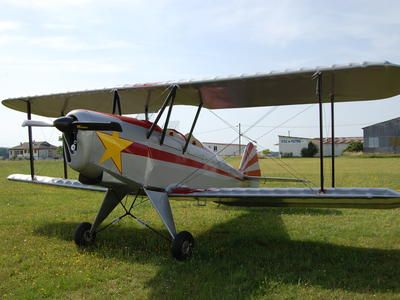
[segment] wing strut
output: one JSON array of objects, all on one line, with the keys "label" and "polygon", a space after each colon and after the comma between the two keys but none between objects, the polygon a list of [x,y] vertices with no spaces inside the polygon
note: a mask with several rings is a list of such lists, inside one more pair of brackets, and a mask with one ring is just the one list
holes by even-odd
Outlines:
[{"label": "wing strut", "polygon": [[157,116],[155,121],[154,121],[147,134],[147,139],[148,137],[149,139],[153,132],[155,127],[160,119],[165,109],[169,104],[171,108],[169,108],[167,117],[162,134],[160,142],[161,145],[163,142],[165,137],[168,124],[174,101],[176,95],[176,91],[178,87],[177,85],[173,85],[164,102],[160,111]]},{"label": "wing strut", "polygon": [[[320,143],[319,155],[320,157],[320,192],[325,194],[324,183],[324,167],[323,138],[323,127],[322,94],[322,72],[316,72],[312,78],[317,80],[316,87],[316,94],[318,99],[319,109],[319,129],[320,137],[319,135]],[[334,126],[335,128],[334,119],[334,104],[335,100],[334,89],[334,74],[332,74],[331,81],[331,89],[329,94],[331,106],[331,159],[331,182],[332,188],[335,188],[335,135]]]},{"label": "wing strut", "polygon": [[335,98],[334,93],[334,73],[332,74],[331,85],[330,99],[331,103],[331,136],[332,140],[331,147],[331,182],[332,188],[335,188],[335,135],[334,128],[335,130],[334,117],[334,102]]},{"label": "wing strut", "polygon": [[67,144],[65,142],[64,137],[62,137],[62,145],[63,149],[62,153],[63,157],[63,167],[64,175],[64,179],[68,179],[67,163],[66,161],[67,149],[66,151]]},{"label": "wing strut", "polygon": [[324,186],[324,169],[323,158],[324,160],[323,151],[323,122],[322,101],[322,73],[318,72],[313,75],[313,79],[316,79],[317,83],[316,84],[316,94],[318,99],[319,109],[319,133],[320,146],[319,150],[320,162],[320,191],[321,193],[325,193]]},{"label": "wing strut", "polygon": [[[33,151],[32,131],[32,126],[28,126],[28,130],[29,146],[29,151],[30,167],[30,171],[32,180],[35,180],[34,162]],[[27,119],[30,120],[31,120],[31,105],[30,101],[27,101]]]}]

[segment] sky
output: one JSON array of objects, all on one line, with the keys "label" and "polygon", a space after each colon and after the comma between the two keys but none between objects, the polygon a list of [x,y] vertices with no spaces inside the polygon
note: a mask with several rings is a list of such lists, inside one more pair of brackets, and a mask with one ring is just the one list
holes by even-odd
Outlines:
[{"label": "sky", "polygon": [[[265,1],[240,0],[220,1],[203,1],[96,0],[0,0],[0,99],[23,96],[118,86],[128,84],[185,79],[197,79],[293,69],[368,61],[400,63],[400,1]],[[239,122],[243,132],[263,116],[268,115],[245,135],[257,140],[259,149],[277,150],[278,135],[318,137],[318,105],[302,105],[228,110],[202,111],[194,134],[200,141],[237,143],[238,134],[226,124],[238,127]],[[336,136],[362,136],[362,127],[400,116],[400,96],[386,100],[337,104],[335,112]],[[20,127],[26,115],[0,105],[1,132],[0,146],[14,146],[27,139],[27,129]],[[175,107],[172,118],[177,129],[185,133],[189,130],[196,108],[186,107]],[[54,129],[34,129],[34,139],[58,144],[59,133]],[[324,105],[324,115],[329,126],[330,105]],[[323,134],[329,134],[330,129],[326,127]]]}]

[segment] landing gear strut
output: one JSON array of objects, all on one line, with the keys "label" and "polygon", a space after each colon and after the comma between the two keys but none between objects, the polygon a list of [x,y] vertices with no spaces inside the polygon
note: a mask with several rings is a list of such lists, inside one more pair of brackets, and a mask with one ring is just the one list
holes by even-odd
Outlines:
[{"label": "landing gear strut", "polygon": [[[156,230],[136,216],[132,214],[131,210],[135,207],[134,205],[139,192],[129,207],[121,201],[128,193],[112,190],[108,190],[93,225],[87,222],[84,222],[78,225],[75,231],[74,238],[75,243],[80,247],[90,246],[95,242],[96,234],[112,225],[117,223],[123,218],[127,216],[131,217],[141,224],[168,241],[172,241],[171,248],[172,256],[177,260],[182,261],[190,258],[193,252],[194,242],[194,238],[189,232],[185,231],[178,233],[177,234],[167,192],[149,190],[145,188],[144,190],[153,206],[159,215],[170,236],[168,237]],[[112,211],[116,207],[118,203],[124,208],[125,213],[108,224],[99,229],[99,226]]]},{"label": "landing gear strut", "polygon": [[167,193],[153,190],[145,189],[144,190],[153,206],[159,215],[163,223],[167,229],[172,239],[171,251],[174,258],[181,261],[185,260],[191,256],[193,251],[194,243],[194,238],[189,232],[183,231],[177,234],[172,213]]}]

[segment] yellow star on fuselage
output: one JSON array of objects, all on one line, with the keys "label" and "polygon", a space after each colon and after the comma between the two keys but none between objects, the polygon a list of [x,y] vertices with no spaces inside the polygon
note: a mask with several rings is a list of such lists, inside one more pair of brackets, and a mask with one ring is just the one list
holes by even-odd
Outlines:
[{"label": "yellow star on fuselage", "polygon": [[122,173],[121,152],[128,147],[134,142],[121,138],[119,132],[114,132],[110,135],[102,132],[96,132],[105,149],[105,151],[100,160],[100,164],[111,158],[120,173]]}]

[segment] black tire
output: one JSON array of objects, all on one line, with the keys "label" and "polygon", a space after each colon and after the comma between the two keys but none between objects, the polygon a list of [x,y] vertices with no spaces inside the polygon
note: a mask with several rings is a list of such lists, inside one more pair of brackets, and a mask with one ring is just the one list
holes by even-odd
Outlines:
[{"label": "black tire", "polygon": [[192,235],[188,232],[186,231],[181,231],[183,232],[178,233],[172,243],[171,251],[174,258],[180,261],[182,261],[187,259],[191,257],[193,251],[194,245],[194,239]]},{"label": "black tire", "polygon": [[77,246],[82,247],[88,246],[94,243],[96,235],[95,233],[91,234],[90,230],[92,226],[91,224],[87,222],[83,222],[78,225],[75,230],[74,236],[74,240]]}]

